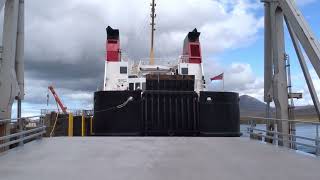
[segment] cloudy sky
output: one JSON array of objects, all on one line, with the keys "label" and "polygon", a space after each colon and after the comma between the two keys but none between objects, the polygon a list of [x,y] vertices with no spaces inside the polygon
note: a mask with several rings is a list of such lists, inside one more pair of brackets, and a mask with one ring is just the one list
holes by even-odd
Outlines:
[{"label": "cloudy sky", "polygon": [[[26,36],[25,44],[26,48],[25,60],[26,66],[26,98],[24,104],[24,115],[39,114],[41,108],[55,108],[54,100],[50,94],[49,107],[46,103],[48,90],[47,85],[53,85],[65,104],[70,109],[92,108],[93,92],[102,87],[104,70],[104,54],[106,33],[105,28],[109,25],[120,30],[122,51],[129,57],[133,59],[148,57],[149,46],[150,0],[26,0],[26,22],[25,26]],[[262,100],[263,96],[263,4],[258,0],[157,0],[156,37],[156,56],[172,58],[180,56],[184,37],[188,32],[195,28],[201,31],[202,52],[204,56],[205,74],[208,82],[210,77],[224,72],[226,89],[232,91],[250,95]],[[312,102],[290,42],[287,47],[287,52],[291,55],[292,65],[294,90],[304,93],[305,98],[296,102],[298,104],[311,104]],[[320,4],[319,0],[297,0],[298,5],[314,31],[319,38],[320,18],[318,8]],[[210,90],[222,90],[222,85],[218,81],[209,84]],[[316,86],[320,94],[320,82],[316,81]],[[316,75],[311,68],[312,76],[317,79]]]}]

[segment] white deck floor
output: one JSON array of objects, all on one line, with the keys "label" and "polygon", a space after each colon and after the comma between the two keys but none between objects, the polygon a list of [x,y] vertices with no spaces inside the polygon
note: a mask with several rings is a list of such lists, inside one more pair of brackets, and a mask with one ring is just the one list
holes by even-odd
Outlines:
[{"label": "white deck floor", "polygon": [[59,138],[45,139],[27,144],[22,148],[12,150],[0,156],[0,180],[103,180],[166,180],[170,179],[175,180],[235,180],[266,180],[264,179],[281,180],[289,179],[292,180],[320,180],[320,159],[297,153],[293,151],[268,145],[242,138],[198,138],[176,137],[88,137],[84,138]]}]

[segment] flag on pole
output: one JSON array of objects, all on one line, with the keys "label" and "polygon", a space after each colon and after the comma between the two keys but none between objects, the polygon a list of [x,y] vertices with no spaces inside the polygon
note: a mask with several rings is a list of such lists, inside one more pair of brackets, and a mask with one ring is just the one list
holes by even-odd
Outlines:
[{"label": "flag on pole", "polygon": [[224,74],[225,73],[221,73],[220,75],[210,78],[211,81],[220,80],[222,80],[223,82],[223,87],[222,88],[224,92]]},{"label": "flag on pole", "polygon": [[224,78],[224,73],[221,73],[220,75],[210,78],[211,81],[218,80],[223,80]]}]

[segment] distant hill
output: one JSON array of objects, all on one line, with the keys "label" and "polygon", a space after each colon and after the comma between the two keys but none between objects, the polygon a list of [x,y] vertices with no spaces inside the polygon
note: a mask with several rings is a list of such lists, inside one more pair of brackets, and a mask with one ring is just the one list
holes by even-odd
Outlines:
[{"label": "distant hill", "polygon": [[[267,104],[253,97],[246,95],[242,95],[244,96],[240,96],[240,113],[241,117],[254,116],[261,117],[265,117],[266,105]],[[311,119],[317,119],[317,114],[315,109],[313,105],[309,105],[305,106],[299,106],[295,107],[295,117],[298,119],[306,119],[304,118]],[[275,116],[275,108],[271,107],[271,112],[272,116]]]},{"label": "distant hill", "polygon": [[305,106],[299,106],[295,107],[295,115],[301,117],[316,116],[317,116],[317,113],[315,107],[312,105],[309,105]]},{"label": "distant hill", "polygon": [[247,95],[242,95],[244,96],[240,96],[240,113],[241,117],[250,116],[258,116],[260,117],[265,115],[266,108],[266,104],[255,98]]}]

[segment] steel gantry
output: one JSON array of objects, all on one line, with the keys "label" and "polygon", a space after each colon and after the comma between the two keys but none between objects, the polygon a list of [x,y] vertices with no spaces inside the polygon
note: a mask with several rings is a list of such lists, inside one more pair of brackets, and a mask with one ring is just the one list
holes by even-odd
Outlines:
[{"label": "steel gantry", "polygon": [[[319,117],[320,107],[319,100],[308,69],[302,49],[302,47],[308,57],[317,74],[320,79],[320,46],[308,25],[303,16],[296,6],[294,0],[262,0],[265,6],[265,55],[264,66],[265,70],[264,75],[264,101],[270,106],[270,102],[274,102],[276,109],[276,119],[288,119],[289,109],[288,102],[288,98],[292,98],[292,94],[288,94],[288,87],[286,67],[286,57],[284,31],[284,24],[286,24],[299,60],[299,61],[313,101]],[[290,128],[287,121],[278,121],[277,126],[279,131],[285,134],[290,134]],[[284,136],[279,144],[282,145],[289,146],[289,136]],[[272,130],[274,128],[273,124],[268,124],[268,130]]]},{"label": "steel gantry", "polygon": [[21,102],[24,98],[24,0],[0,0],[0,11],[4,8],[3,40],[1,50],[0,69],[0,119],[9,119],[11,116],[11,111],[14,100],[18,100],[18,116],[21,116]]}]

